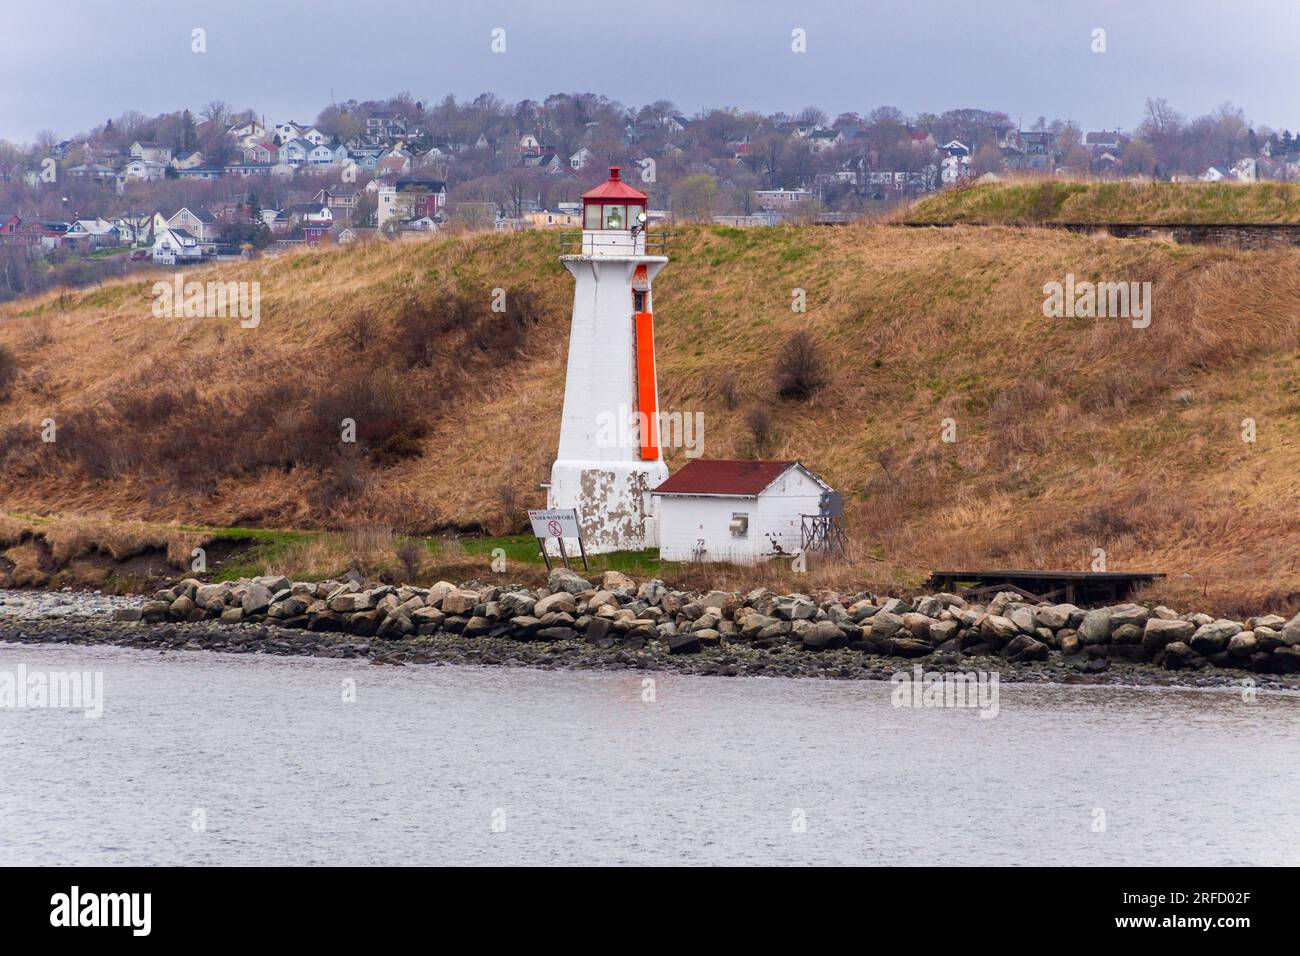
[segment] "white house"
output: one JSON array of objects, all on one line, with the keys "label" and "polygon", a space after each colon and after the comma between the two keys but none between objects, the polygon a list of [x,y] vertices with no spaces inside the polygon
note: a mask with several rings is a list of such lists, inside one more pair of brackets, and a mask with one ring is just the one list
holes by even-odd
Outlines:
[{"label": "white house", "polygon": [[228,127],[226,132],[242,145],[246,145],[257,142],[266,136],[266,127],[255,120],[245,122]]},{"label": "white house", "polygon": [[651,492],[657,504],[661,560],[688,561],[715,561],[750,564],[783,555],[791,556],[801,551],[803,516],[819,514],[823,495],[832,489],[797,461],[770,461],[693,459]]},{"label": "white house", "polygon": [[577,170],[582,170],[592,158],[591,150],[587,147],[583,146],[569,157],[569,164],[572,169]]},{"label": "white house", "polygon": [[342,163],[347,157],[346,147],[327,144],[317,144],[307,153],[307,164],[315,166],[328,166]]},{"label": "white house", "polygon": [[129,149],[130,155],[134,158],[165,165],[173,159],[173,148],[155,142],[143,141],[134,141]]},{"label": "white house", "polygon": [[166,167],[164,163],[141,159],[134,159],[125,165],[118,177],[123,180],[134,179],[145,181],[155,181],[162,180],[166,174]]},{"label": "white house", "polygon": [[1229,173],[1231,177],[1239,181],[1254,182],[1258,181],[1258,175],[1257,160],[1252,157],[1247,158],[1243,158],[1233,165]]},{"label": "white house", "polygon": [[204,154],[198,150],[190,150],[178,154],[172,157],[169,165],[178,170],[193,169],[203,166],[205,161]]},{"label": "white house", "polygon": [[148,238],[152,230],[151,225],[151,217],[147,215],[131,215],[117,218],[113,220],[113,225],[117,227],[119,242],[130,245],[143,244]]},{"label": "white house", "polygon": [[279,156],[280,161],[294,167],[299,166],[307,162],[309,155],[314,145],[300,138],[295,138],[283,142],[280,147]]},{"label": "white house", "polygon": [[276,124],[274,128],[276,136],[280,138],[282,142],[293,139],[300,138],[305,128],[291,120],[289,122]]},{"label": "white house", "polygon": [[167,228],[157,234],[152,249],[152,257],[154,261],[163,264],[176,264],[182,262],[194,262],[202,259],[202,252],[200,242],[185,230],[178,228]]},{"label": "white house", "polygon": [[86,240],[87,245],[93,248],[105,245],[117,245],[119,233],[115,225],[97,217],[92,219],[77,219],[70,224],[65,234],[65,238],[69,240]]}]

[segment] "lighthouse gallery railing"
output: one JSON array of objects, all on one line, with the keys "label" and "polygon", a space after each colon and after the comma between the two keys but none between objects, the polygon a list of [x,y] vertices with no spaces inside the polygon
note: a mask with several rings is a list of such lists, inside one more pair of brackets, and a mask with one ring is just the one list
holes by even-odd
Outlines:
[{"label": "lighthouse gallery railing", "polygon": [[[598,248],[607,253],[611,250],[608,245],[597,243],[597,237],[605,238],[598,231],[593,233],[585,232],[563,232],[559,234],[560,255],[596,255]],[[669,242],[673,237],[674,233],[658,231],[654,232],[647,231],[635,237],[628,236],[628,254],[666,256],[669,250]]]}]

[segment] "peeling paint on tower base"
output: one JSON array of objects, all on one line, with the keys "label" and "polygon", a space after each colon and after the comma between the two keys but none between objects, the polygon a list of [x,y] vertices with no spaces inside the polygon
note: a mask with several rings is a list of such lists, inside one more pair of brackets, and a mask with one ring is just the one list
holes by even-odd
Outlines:
[{"label": "peeling paint on tower base", "polygon": [[[583,533],[583,543],[588,554],[656,548],[659,543],[654,501],[649,492],[669,477],[667,465],[661,461],[639,462],[581,462],[558,460],[553,465],[548,496],[548,508],[576,508]],[[548,545],[549,554],[558,554],[558,548],[552,540]]]}]

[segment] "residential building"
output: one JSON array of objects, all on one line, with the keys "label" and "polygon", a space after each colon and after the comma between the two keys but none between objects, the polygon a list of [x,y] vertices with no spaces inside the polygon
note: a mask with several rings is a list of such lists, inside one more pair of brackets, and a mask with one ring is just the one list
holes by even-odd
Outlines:
[{"label": "residential building", "polygon": [[129,152],[133,158],[163,165],[169,164],[173,157],[173,148],[154,142],[135,141],[131,146]]},{"label": "residential building", "polygon": [[181,228],[166,228],[156,235],[152,249],[152,257],[155,262],[170,265],[202,261],[203,256],[202,248],[197,238]]},{"label": "residential building", "polygon": [[445,182],[438,180],[407,178],[398,180],[391,185],[382,185],[378,188],[377,223],[381,228],[391,221],[396,220],[418,218],[425,216],[438,217],[445,207],[447,194]]},{"label": "residential building", "polygon": [[220,225],[216,217],[208,209],[183,207],[166,221],[167,228],[180,228],[202,243],[214,243],[217,239]]}]

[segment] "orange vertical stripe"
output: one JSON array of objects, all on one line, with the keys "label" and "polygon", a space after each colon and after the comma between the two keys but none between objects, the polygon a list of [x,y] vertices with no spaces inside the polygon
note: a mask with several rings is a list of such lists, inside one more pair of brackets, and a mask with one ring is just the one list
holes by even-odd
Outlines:
[{"label": "orange vertical stripe", "polygon": [[660,456],[658,426],[656,377],[652,313],[639,311],[635,316],[638,406],[646,427],[641,433],[641,459],[646,460],[658,460]]}]

